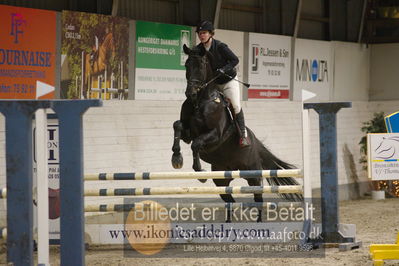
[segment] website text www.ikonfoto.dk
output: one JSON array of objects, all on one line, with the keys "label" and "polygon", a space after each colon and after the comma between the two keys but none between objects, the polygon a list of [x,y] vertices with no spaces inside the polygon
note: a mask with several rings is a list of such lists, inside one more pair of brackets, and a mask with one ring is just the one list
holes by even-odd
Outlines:
[{"label": "website text www.ikonfoto.dk", "polygon": [[[238,228],[227,223],[211,224],[203,224],[195,226],[195,228],[189,228],[176,224],[173,228],[167,229],[162,229],[153,224],[148,224],[145,229],[119,230],[109,230],[110,238],[116,238],[123,237],[124,239],[128,239],[132,238],[137,240],[141,239],[147,241],[151,240],[168,239],[172,242],[180,240],[207,240],[213,242],[225,242],[248,241],[254,242],[263,240],[275,242],[287,242],[295,240],[302,240],[309,236],[305,232],[292,230],[289,226],[284,226],[276,230],[265,228],[242,228],[246,226],[242,224]],[[316,237],[320,234],[319,228],[315,228],[310,234]]]}]

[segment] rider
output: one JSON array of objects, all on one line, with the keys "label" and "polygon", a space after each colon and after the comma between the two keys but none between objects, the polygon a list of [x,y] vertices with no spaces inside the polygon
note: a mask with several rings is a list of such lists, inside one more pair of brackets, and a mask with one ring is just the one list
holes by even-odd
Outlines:
[{"label": "rider", "polygon": [[212,56],[213,60],[211,60],[212,66],[215,76],[219,75],[215,82],[220,90],[230,101],[234,110],[237,122],[240,129],[240,141],[239,143],[242,148],[250,145],[250,141],[248,137],[244,119],[244,115],[240,102],[240,90],[238,81],[234,79],[237,73],[235,67],[239,61],[238,57],[232,52],[226,44],[213,38],[215,31],[213,24],[208,21],[203,21],[198,24],[196,30],[200,43],[196,46],[199,48],[204,47]]},{"label": "rider", "polygon": [[94,64],[94,63],[98,58],[98,51],[99,45],[99,41],[97,36],[95,36],[95,43],[92,47],[92,49],[90,53],[90,62],[92,68]]}]

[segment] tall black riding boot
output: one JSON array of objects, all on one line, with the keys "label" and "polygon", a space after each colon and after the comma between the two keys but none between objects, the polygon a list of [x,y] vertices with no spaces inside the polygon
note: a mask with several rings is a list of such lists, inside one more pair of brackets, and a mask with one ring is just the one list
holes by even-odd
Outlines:
[{"label": "tall black riding boot", "polygon": [[243,111],[241,108],[241,111],[237,114],[236,115],[236,120],[240,130],[240,139],[239,144],[241,148],[243,148],[251,145],[250,140],[247,135],[247,131],[246,129],[244,117]]}]

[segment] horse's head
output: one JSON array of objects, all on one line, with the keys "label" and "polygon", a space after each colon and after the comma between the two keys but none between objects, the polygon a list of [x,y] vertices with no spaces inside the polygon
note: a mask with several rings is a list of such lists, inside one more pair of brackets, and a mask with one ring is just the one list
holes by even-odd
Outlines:
[{"label": "horse's head", "polygon": [[183,48],[184,52],[188,55],[188,59],[187,59],[185,64],[186,70],[186,77],[187,81],[186,94],[187,98],[191,99],[192,102],[196,102],[198,98],[198,95],[202,89],[206,87],[210,77],[211,77],[212,73],[209,60],[205,49],[202,48],[200,49],[197,48],[191,49],[184,45]]},{"label": "horse's head", "polygon": [[391,159],[395,156],[397,158],[399,150],[399,137],[393,136],[391,137],[384,137],[375,150],[376,158],[381,159]]},{"label": "horse's head", "polygon": [[101,59],[106,61],[115,56],[116,50],[114,42],[114,40],[112,32],[108,32],[105,36],[103,41],[100,45],[99,52],[99,56]]}]

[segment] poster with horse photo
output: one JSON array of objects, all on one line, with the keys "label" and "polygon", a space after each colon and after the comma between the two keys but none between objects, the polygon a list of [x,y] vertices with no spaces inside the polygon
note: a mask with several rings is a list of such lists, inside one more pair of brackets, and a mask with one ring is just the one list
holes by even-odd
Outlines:
[{"label": "poster with horse photo", "polygon": [[66,99],[117,99],[122,100],[128,98],[128,66],[129,24],[127,18],[116,17],[94,14],[80,12],[62,11],[62,45],[61,68],[61,98]]}]

